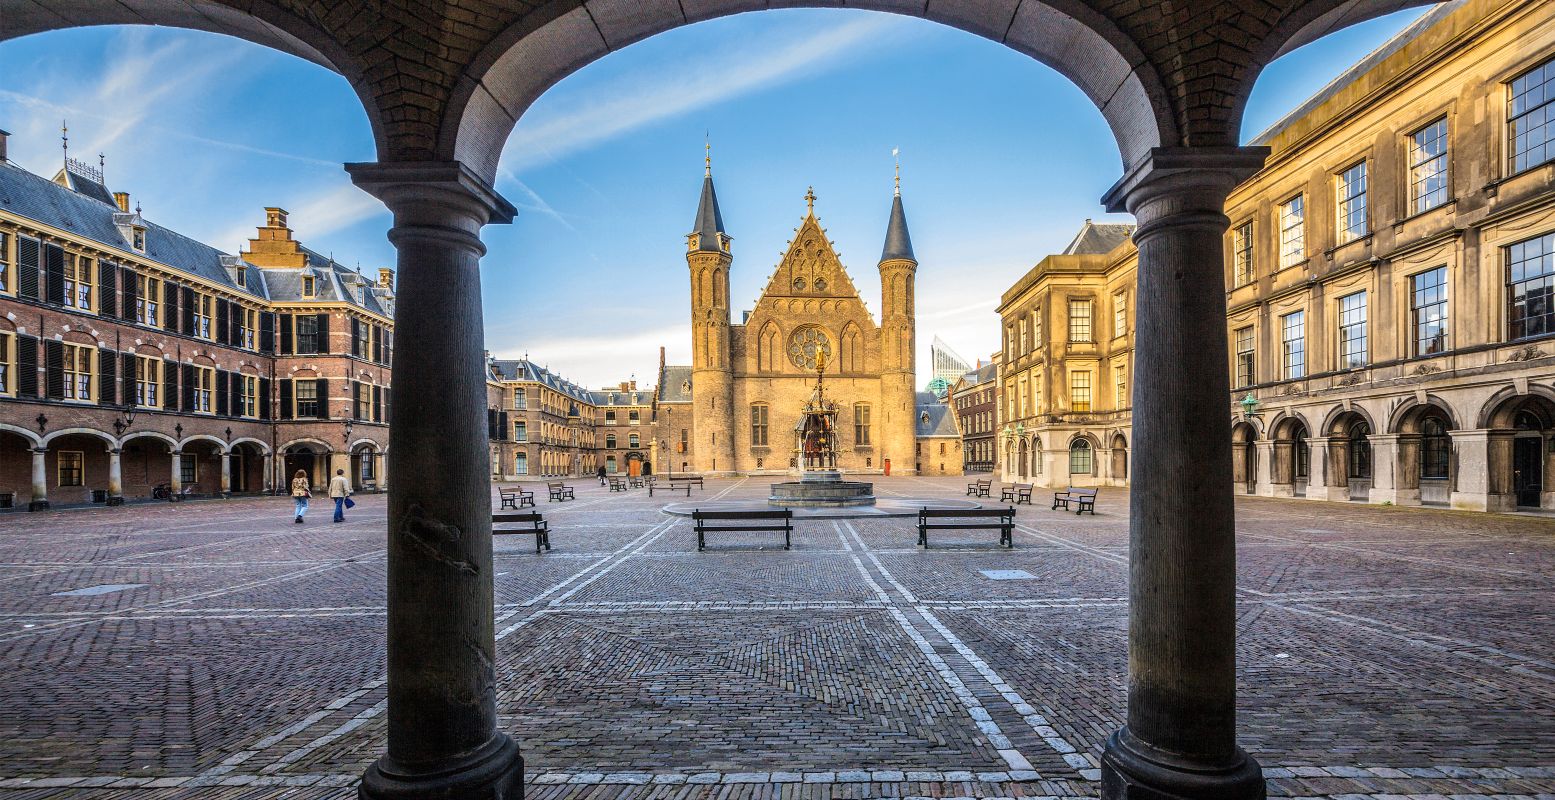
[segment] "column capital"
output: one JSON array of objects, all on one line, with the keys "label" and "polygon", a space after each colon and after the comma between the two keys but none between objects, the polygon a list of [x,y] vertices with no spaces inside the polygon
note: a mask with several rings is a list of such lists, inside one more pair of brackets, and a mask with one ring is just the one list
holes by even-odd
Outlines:
[{"label": "column capital", "polygon": [[355,185],[382,201],[396,216],[396,225],[450,225],[462,227],[449,217],[476,218],[476,229],[485,224],[509,224],[516,215],[516,208],[498,193],[493,186],[459,161],[439,161],[435,162],[362,162],[346,164],[345,168]]},{"label": "column capital", "polygon": [[[1150,201],[1165,195],[1203,197],[1203,203],[1181,204],[1184,211],[1196,211],[1209,206],[1219,211],[1231,189],[1261,169],[1270,151],[1269,147],[1156,147],[1132,167],[1103,196],[1102,203],[1109,213],[1129,212],[1141,217],[1141,211]],[[1142,227],[1149,221],[1141,218]]]}]

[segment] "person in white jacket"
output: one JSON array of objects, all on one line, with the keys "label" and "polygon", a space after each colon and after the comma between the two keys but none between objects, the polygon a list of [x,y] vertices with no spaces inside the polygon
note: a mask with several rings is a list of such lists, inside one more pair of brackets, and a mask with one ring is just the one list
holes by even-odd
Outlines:
[{"label": "person in white jacket", "polygon": [[337,469],[335,476],[329,481],[328,494],[335,502],[334,516],[332,521],[336,523],[343,522],[347,499],[351,493],[348,479],[345,476],[343,469]]}]

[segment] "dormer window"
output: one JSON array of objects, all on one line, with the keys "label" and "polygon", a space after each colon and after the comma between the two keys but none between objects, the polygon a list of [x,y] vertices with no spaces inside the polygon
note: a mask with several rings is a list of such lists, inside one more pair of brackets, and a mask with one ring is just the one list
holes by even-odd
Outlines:
[{"label": "dormer window", "polygon": [[316,278],[312,276],[304,276],[302,279],[302,293],[303,297],[308,298],[314,297],[316,293]]},{"label": "dormer window", "polygon": [[144,227],[137,226],[132,228],[132,246],[135,251],[144,253],[146,245],[146,231]]}]

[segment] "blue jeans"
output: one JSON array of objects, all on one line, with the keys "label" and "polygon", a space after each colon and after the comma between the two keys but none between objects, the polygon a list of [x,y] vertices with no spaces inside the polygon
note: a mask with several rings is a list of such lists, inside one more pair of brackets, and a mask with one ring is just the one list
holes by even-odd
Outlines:
[{"label": "blue jeans", "polygon": [[309,498],[305,497],[294,497],[295,512],[295,516],[302,517],[306,514],[309,506]]},{"label": "blue jeans", "polygon": [[333,520],[338,522],[340,521],[344,521],[344,509],[345,498],[340,497],[338,498],[334,498],[335,507]]}]

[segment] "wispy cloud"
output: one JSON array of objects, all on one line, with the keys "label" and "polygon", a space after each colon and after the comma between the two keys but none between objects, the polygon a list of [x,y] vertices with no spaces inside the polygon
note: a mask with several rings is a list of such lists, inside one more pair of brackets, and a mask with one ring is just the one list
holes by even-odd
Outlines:
[{"label": "wispy cloud", "polygon": [[486,328],[487,348],[502,358],[530,357],[537,363],[551,367],[564,377],[588,387],[600,387],[635,377],[643,387],[656,381],[658,346],[668,346],[667,358],[670,363],[690,363],[690,337],[689,325],[670,326],[648,330],[635,330],[587,335],[570,331],[560,336],[532,337],[510,324],[494,324],[489,319]]},{"label": "wispy cloud", "polygon": [[739,48],[691,58],[679,64],[661,65],[648,80],[637,73],[578,94],[587,99],[554,111],[542,108],[522,118],[504,149],[504,164],[517,172],[605,142],[649,124],[804,76],[826,71],[868,51],[870,43],[884,41],[883,31],[898,24],[888,15],[866,15],[801,39],[788,35],[743,41]]}]

